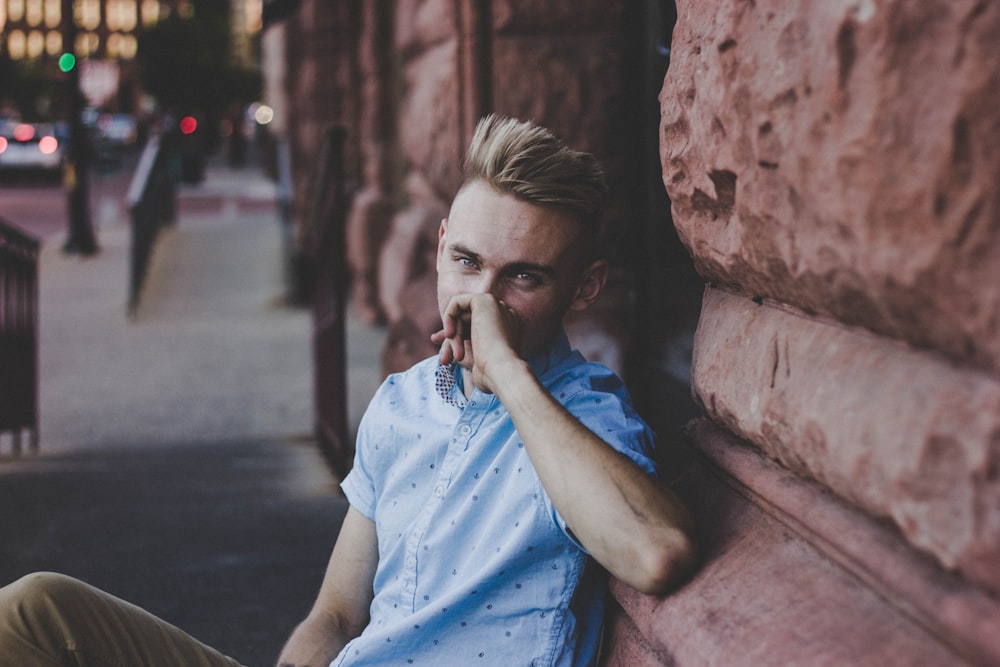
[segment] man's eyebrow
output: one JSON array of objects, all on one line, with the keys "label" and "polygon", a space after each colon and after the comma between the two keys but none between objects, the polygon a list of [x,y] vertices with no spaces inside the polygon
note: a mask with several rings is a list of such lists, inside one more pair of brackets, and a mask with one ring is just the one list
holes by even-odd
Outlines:
[{"label": "man's eyebrow", "polygon": [[451,245],[451,253],[464,256],[478,263],[481,263],[481,256],[477,253],[463,245],[459,243]]},{"label": "man's eyebrow", "polygon": [[526,262],[521,263],[514,263],[508,267],[509,271],[513,273],[535,273],[550,277],[554,276],[556,272],[551,266]]}]

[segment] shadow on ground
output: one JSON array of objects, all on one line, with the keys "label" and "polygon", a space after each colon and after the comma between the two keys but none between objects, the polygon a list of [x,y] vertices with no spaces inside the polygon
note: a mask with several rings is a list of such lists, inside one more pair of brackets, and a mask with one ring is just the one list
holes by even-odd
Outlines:
[{"label": "shadow on ground", "polygon": [[248,665],[271,665],[295,624],[304,617],[319,585],[346,506],[311,442],[237,441],[181,450],[169,445],[70,453],[49,458],[4,462],[0,496],[0,535],[17,537],[0,540],[0,581],[9,582],[31,571],[48,570],[70,574],[141,606]]}]

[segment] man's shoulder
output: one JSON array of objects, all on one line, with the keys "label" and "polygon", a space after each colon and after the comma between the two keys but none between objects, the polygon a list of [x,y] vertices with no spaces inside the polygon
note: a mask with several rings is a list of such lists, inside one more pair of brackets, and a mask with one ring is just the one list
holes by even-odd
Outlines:
[{"label": "man's shoulder", "polygon": [[429,376],[433,377],[440,365],[437,356],[432,356],[419,361],[404,370],[394,372],[388,375],[386,380],[392,380],[396,382],[406,381],[425,377]]},{"label": "man's shoulder", "polygon": [[401,371],[394,372],[386,376],[379,391],[380,394],[397,395],[403,393],[421,390],[434,386],[436,376],[440,364],[436,356],[424,359]]},{"label": "man's shoulder", "polygon": [[625,384],[615,371],[603,364],[598,362],[587,361],[580,353],[574,350],[571,354],[564,358],[560,364],[549,370],[542,379],[543,383],[550,387],[573,384],[597,392],[603,392],[622,395],[627,395]]}]

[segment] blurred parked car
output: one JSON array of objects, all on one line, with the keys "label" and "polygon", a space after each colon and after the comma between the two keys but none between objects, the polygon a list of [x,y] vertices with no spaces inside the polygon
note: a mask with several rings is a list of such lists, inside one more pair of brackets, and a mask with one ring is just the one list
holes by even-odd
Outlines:
[{"label": "blurred parked car", "polygon": [[84,117],[84,123],[89,129],[89,135],[97,167],[101,169],[115,168],[121,166],[123,155],[138,147],[139,135],[139,126],[132,114],[121,113],[101,112],[90,110]]},{"label": "blurred parked car", "polygon": [[107,143],[123,147],[134,145],[138,138],[138,126],[135,119],[132,115],[123,113],[104,113],[99,116],[96,123],[99,138]]},{"label": "blurred parked car", "polygon": [[25,171],[39,171],[57,174],[61,171],[66,149],[65,135],[58,132],[57,125],[50,123],[28,123],[4,120],[0,122],[0,172]]}]

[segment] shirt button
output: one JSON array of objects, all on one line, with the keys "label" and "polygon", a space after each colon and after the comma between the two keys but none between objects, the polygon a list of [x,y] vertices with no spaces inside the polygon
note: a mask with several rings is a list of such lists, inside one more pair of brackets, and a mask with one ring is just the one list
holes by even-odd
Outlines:
[{"label": "shirt button", "polygon": [[472,431],[471,426],[467,424],[463,424],[459,429],[461,434],[463,435],[467,435]]},{"label": "shirt button", "polygon": [[434,492],[433,492],[435,497],[439,498],[443,497],[444,493],[444,489],[443,486],[439,485],[435,487]]}]

